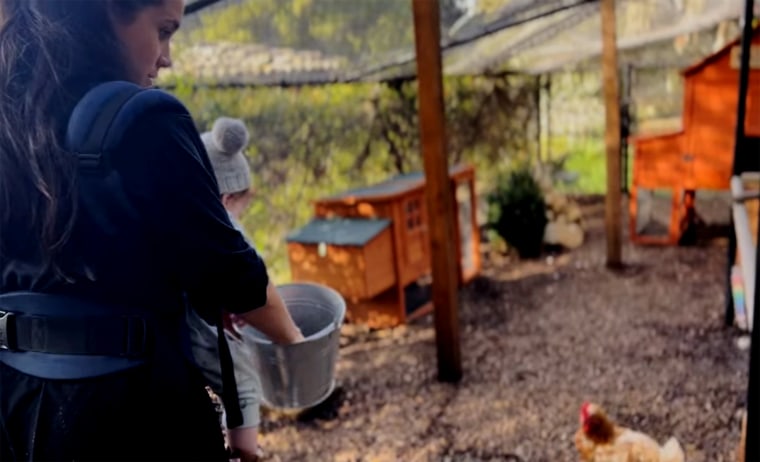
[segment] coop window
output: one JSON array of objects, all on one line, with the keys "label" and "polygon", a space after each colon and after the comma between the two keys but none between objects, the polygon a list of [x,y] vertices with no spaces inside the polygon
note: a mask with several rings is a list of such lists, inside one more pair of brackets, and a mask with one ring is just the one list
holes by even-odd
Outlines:
[{"label": "coop window", "polygon": [[422,223],[422,211],[420,199],[416,198],[417,199],[411,199],[406,201],[405,212],[406,210],[406,224],[408,230],[413,230],[421,227]]}]

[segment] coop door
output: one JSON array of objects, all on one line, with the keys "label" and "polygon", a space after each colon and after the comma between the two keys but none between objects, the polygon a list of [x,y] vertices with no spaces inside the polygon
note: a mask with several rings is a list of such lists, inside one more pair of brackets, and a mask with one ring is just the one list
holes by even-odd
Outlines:
[{"label": "coop door", "polygon": [[476,257],[475,253],[476,249],[475,239],[472,216],[473,212],[470,182],[457,183],[455,194],[457,207],[457,215],[460,250],[461,278],[466,281],[471,275],[477,271],[476,264]]},{"label": "coop door", "polygon": [[423,200],[425,195],[421,194],[417,194],[406,200],[404,204],[404,231],[405,241],[404,245],[405,251],[405,266],[404,270],[407,276],[404,280],[405,283],[416,279],[429,271],[429,252],[428,250],[429,242],[427,230],[427,219]]},{"label": "coop door", "polygon": [[635,231],[638,236],[648,238],[660,238],[667,239],[669,235],[673,210],[673,202],[675,192],[671,189],[650,189],[638,187],[636,194],[636,204]]}]

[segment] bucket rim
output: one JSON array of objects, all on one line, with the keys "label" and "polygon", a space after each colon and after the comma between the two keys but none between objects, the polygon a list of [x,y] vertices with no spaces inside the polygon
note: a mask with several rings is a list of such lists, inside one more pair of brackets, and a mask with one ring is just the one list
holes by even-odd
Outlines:
[{"label": "bucket rim", "polygon": [[[339,292],[332,288],[323,284],[306,281],[293,282],[280,284],[275,286],[278,290],[288,288],[307,287],[317,289],[326,292],[332,297],[339,301],[340,315],[332,322],[313,334],[306,337],[303,343],[307,342],[311,339],[322,338],[326,336],[325,332],[329,330],[338,330],[345,320],[347,305],[345,299]],[[258,331],[255,327],[247,324],[242,327],[234,326],[235,330],[245,339],[254,343],[262,345],[273,345],[284,346],[273,343],[269,338],[260,338],[254,335],[246,335],[245,330],[252,329]]]}]

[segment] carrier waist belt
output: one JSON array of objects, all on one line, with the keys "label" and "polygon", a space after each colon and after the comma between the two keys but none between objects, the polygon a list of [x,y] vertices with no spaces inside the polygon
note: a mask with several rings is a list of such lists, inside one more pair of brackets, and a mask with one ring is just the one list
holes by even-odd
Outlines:
[{"label": "carrier waist belt", "polygon": [[46,378],[82,378],[100,375],[139,365],[152,348],[155,331],[155,319],[146,313],[115,306],[106,306],[66,296],[23,292],[0,294],[0,361],[29,374]]}]

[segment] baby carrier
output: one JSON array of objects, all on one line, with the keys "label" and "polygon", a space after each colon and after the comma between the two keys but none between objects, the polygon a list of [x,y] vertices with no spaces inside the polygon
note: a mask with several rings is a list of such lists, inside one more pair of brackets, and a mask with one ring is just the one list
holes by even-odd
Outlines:
[{"label": "baby carrier", "polygon": [[[0,293],[0,361],[27,374],[50,379],[75,379],[91,377],[127,369],[141,364],[152,347],[148,334],[160,322],[153,313],[91,303],[71,297],[27,292]],[[69,121],[66,137],[66,148],[78,157],[80,202],[98,226],[106,232],[124,224],[124,217],[139,219],[123,189],[119,174],[111,166],[109,155],[118,147],[127,129],[135,119],[151,112],[189,114],[181,102],[166,92],[155,89],[145,89],[127,82],[108,82],[91,89],[75,107]],[[219,357],[222,375],[223,401],[226,410],[228,428],[238,427],[242,422],[230,349],[223,331],[222,315],[221,311],[214,314],[218,338]]]}]

